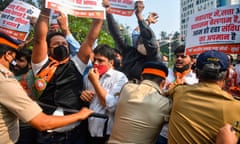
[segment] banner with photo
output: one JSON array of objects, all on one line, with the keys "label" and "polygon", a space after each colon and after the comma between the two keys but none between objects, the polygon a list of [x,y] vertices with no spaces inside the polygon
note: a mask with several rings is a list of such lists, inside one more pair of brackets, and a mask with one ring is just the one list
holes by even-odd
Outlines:
[{"label": "banner with photo", "polygon": [[27,38],[31,28],[30,21],[30,17],[38,17],[40,13],[40,10],[37,8],[29,4],[18,0],[15,0],[9,4],[1,13],[0,24],[0,31],[5,33],[11,36],[12,37],[22,41],[25,41]]},{"label": "banner with photo", "polygon": [[102,5],[102,0],[46,0],[45,7],[51,9],[58,11],[61,11],[67,14],[72,15],[77,17],[92,18],[100,19],[104,19],[106,18],[105,9]]},{"label": "banner with photo", "polygon": [[240,5],[232,5],[230,6],[221,7],[214,9],[213,9],[206,11],[200,12],[193,15],[189,18],[186,41],[186,48],[185,52],[190,55],[199,54],[203,52],[203,51],[212,50],[214,49],[225,53],[234,54],[240,54]]}]

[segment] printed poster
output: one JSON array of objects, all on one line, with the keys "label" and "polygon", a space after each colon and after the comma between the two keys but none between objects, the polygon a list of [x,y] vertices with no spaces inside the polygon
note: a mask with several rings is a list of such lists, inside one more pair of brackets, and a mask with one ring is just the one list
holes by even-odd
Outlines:
[{"label": "printed poster", "polygon": [[77,17],[92,18],[100,19],[104,19],[106,18],[105,9],[102,5],[102,0],[46,0],[45,7],[51,9],[58,11],[62,11],[63,12]]},{"label": "printed poster", "polygon": [[19,40],[25,41],[27,39],[30,29],[31,28],[29,19],[33,16],[34,17],[38,17],[40,13],[40,10],[37,8],[29,4],[18,0],[15,0],[7,6],[1,13],[0,24],[0,31],[5,33]]},{"label": "printed poster", "polygon": [[135,6],[135,2],[138,1],[144,1],[142,0],[109,0],[111,8],[110,11],[111,13],[124,16],[132,16],[134,12]]},{"label": "printed poster", "polygon": [[199,54],[203,52],[203,51],[212,50],[214,49],[225,53],[234,54],[240,54],[240,5],[232,5],[230,6],[222,7],[202,12],[192,15],[189,20],[187,32],[186,43],[186,54]]}]

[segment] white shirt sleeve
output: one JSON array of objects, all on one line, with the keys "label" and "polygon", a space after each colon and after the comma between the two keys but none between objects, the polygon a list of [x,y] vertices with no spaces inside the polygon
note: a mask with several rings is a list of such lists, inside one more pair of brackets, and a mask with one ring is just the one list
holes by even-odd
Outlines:
[{"label": "white shirt sleeve", "polygon": [[76,54],[75,57],[74,55],[71,59],[74,63],[79,72],[83,75],[85,70],[88,65],[91,65],[91,62],[89,58],[88,64],[84,64],[79,58]]},{"label": "white shirt sleeve", "polygon": [[32,69],[33,70],[35,77],[37,74],[37,73],[41,70],[44,65],[45,64],[46,64],[48,60],[48,55],[42,62],[35,64],[32,62],[31,61]]}]

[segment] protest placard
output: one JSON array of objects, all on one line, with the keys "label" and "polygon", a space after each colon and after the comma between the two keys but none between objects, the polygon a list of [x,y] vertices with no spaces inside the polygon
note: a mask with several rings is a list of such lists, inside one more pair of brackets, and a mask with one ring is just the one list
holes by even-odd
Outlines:
[{"label": "protest placard", "polygon": [[29,4],[18,0],[15,0],[9,4],[1,13],[0,26],[0,31],[5,33],[19,40],[25,41],[29,33],[31,27],[30,24],[30,17],[38,17],[40,13],[40,10],[37,8]]},{"label": "protest placard", "polygon": [[203,53],[201,52],[214,49],[216,50],[231,54],[240,54],[240,5],[232,5],[230,6],[220,7],[215,9],[211,9],[211,10],[200,12],[193,15],[189,18],[186,41],[186,48],[185,52],[190,55]]},{"label": "protest placard", "polygon": [[61,11],[67,14],[79,17],[92,18],[101,19],[105,19],[106,15],[105,13],[105,9],[102,5],[102,0],[46,0],[45,7],[48,8],[58,11]]}]

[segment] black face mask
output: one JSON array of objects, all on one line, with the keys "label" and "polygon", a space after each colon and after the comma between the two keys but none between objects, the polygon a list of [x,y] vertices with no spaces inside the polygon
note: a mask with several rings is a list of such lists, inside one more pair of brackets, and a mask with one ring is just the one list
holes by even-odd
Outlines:
[{"label": "black face mask", "polygon": [[190,65],[188,64],[186,65],[181,68],[174,67],[174,70],[181,73],[189,69]]},{"label": "black face mask", "polygon": [[60,45],[62,46],[59,46],[55,48],[54,47],[53,54],[53,58],[56,60],[61,61],[68,57],[69,56],[69,52],[67,47]]}]

